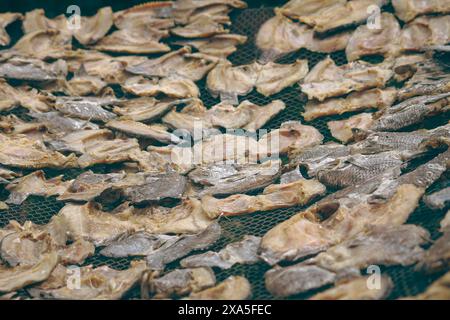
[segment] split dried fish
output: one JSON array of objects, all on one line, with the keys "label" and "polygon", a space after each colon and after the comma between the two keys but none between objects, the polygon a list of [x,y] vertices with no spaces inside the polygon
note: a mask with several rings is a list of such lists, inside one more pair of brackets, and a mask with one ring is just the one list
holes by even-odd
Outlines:
[{"label": "split dried fish", "polygon": [[10,37],[6,31],[6,27],[17,20],[21,20],[23,19],[23,15],[19,13],[12,13],[9,12],[5,13],[1,13],[0,16],[0,46],[8,46],[11,40]]},{"label": "split dried fish", "polygon": [[163,125],[157,124],[149,125],[131,120],[120,119],[122,120],[112,120],[107,122],[105,126],[111,129],[122,132],[128,135],[135,136],[142,138],[146,138],[158,141],[164,143],[176,143],[180,142],[179,138],[172,134],[168,132],[168,128]]},{"label": "split dried fish", "polygon": [[367,25],[363,25],[357,28],[350,39],[346,48],[347,61],[353,61],[365,56],[376,55],[383,55],[385,58],[394,57],[398,55],[400,51],[400,44],[401,30],[400,25],[395,16],[389,13],[381,13],[380,20],[380,28],[372,28]]},{"label": "split dried fish", "polygon": [[40,30],[46,30],[50,29],[57,30],[64,32],[70,35],[71,31],[68,26],[69,26],[69,22],[65,15],[60,15],[52,19],[46,18],[44,9],[36,9],[26,13],[23,21],[22,28],[25,34],[31,33]]},{"label": "split dried fish", "polygon": [[259,237],[246,235],[241,241],[229,244],[224,248],[218,252],[209,251],[202,254],[189,256],[180,261],[181,266],[188,268],[199,267],[217,267],[223,269],[228,269],[237,264],[253,264],[258,262],[259,258],[257,254],[261,238]]},{"label": "split dried fish", "polygon": [[230,276],[222,282],[215,286],[195,293],[191,293],[186,299],[191,300],[244,300],[248,299],[251,295],[251,286],[249,282],[245,277],[239,276]]},{"label": "split dried fish", "polygon": [[188,24],[184,26],[176,27],[171,29],[171,33],[177,36],[187,38],[204,38],[209,37],[220,34],[228,33],[230,31],[223,27],[223,25],[216,21],[212,18],[206,15],[203,15]]},{"label": "split dried fish", "polygon": [[354,130],[366,131],[369,130],[373,122],[373,114],[369,113],[362,113],[353,116],[345,120],[331,121],[327,123],[328,128],[332,136],[336,139],[344,143],[347,143],[353,140],[354,136]]},{"label": "split dried fish", "polygon": [[43,171],[39,170],[21,178],[16,179],[10,182],[6,187],[10,194],[6,202],[10,204],[21,205],[30,195],[47,197],[64,194],[71,181],[63,181],[61,176],[50,179],[46,179]]},{"label": "split dried fish", "polygon": [[169,97],[178,98],[187,98],[198,97],[200,94],[199,89],[192,80],[178,76],[171,76],[166,78],[158,79],[157,78],[149,79],[139,76],[135,76],[126,80],[122,87],[124,91],[131,93],[137,96],[143,96],[147,97],[151,96],[155,96],[159,94],[163,94]]},{"label": "split dried fish", "polygon": [[65,78],[67,74],[67,64],[62,60],[58,60],[53,63],[47,63],[40,60],[20,57],[14,57],[0,64],[0,76],[9,79],[36,81],[54,81],[60,79]]},{"label": "split dried fish", "polygon": [[0,97],[2,100],[0,103],[0,111],[8,111],[16,107],[21,106],[25,108],[34,113],[38,113],[50,111],[54,103],[54,96],[48,95],[33,88],[27,87],[13,87],[8,84],[5,80],[0,80]]},{"label": "split dried fish", "polygon": [[336,33],[327,37],[316,37],[314,30],[309,26],[296,23],[287,18],[279,11],[275,10],[275,17],[268,19],[260,28],[256,37],[256,45],[262,51],[262,55],[260,59],[263,62],[273,61],[284,55],[298,50],[302,48],[315,52],[331,53],[345,49],[351,36],[351,32]]},{"label": "split dried fish", "polygon": [[99,267],[87,266],[80,268],[80,280],[81,288],[75,289],[71,286],[70,277],[70,270],[64,267],[51,275],[48,281],[45,281],[39,285],[28,289],[29,294],[35,298],[46,299],[70,300],[74,299],[93,300],[118,300],[138,283],[146,270],[145,262],[141,261],[133,261],[129,269],[119,271],[106,266]]},{"label": "split dried fish", "polygon": [[450,204],[450,187],[448,187],[443,189],[425,197],[424,196],[424,201],[427,206],[432,209],[443,209]]},{"label": "split dried fish", "polygon": [[339,96],[355,91],[363,91],[372,88],[383,88],[393,75],[393,72],[388,64],[372,65],[362,61],[351,62],[342,66],[337,66],[331,58],[327,57],[316,65],[305,78],[302,84],[300,84],[301,90],[307,95],[309,99],[315,99],[322,101],[327,98]]},{"label": "split dried fish", "polygon": [[37,141],[31,140],[21,135],[10,137],[0,134],[0,163],[4,165],[21,168],[28,168],[39,169],[48,167],[51,168],[65,168],[76,167],[77,158],[73,154],[68,156],[67,157],[58,152],[49,150],[41,141]]},{"label": "split dried fish", "polygon": [[106,7],[99,9],[95,15],[91,17],[80,17],[80,28],[75,30],[74,31],[74,35],[78,42],[84,45],[94,44],[105,36],[113,24],[113,13],[111,7]]},{"label": "split dried fish", "polygon": [[111,106],[115,105],[118,101],[115,97],[65,97],[61,96],[56,98],[55,109],[63,114],[68,116],[86,120],[93,120],[107,122],[117,117],[114,113],[104,109],[104,107]]},{"label": "split dried fish", "polygon": [[314,295],[308,299],[313,300],[382,300],[388,297],[394,287],[393,282],[389,276],[382,275],[379,282],[380,286],[375,288],[369,287],[370,277],[358,277],[340,282],[334,287]]},{"label": "split dried fish", "polygon": [[360,92],[354,92],[343,98],[332,98],[328,99],[323,102],[313,101],[309,101],[306,105],[302,114],[303,117],[307,122],[321,117],[333,115],[340,115],[347,112],[351,112],[360,111],[372,108],[382,110],[391,106],[395,102],[397,95],[397,90],[393,88],[380,89],[376,88]]},{"label": "split dried fish", "polygon": [[272,183],[280,174],[280,160],[270,160],[260,164],[249,164],[243,165],[235,164],[213,165],[202,167],[198,167],[189,173],[189,177],[192,181],[205,187],[200,195],[222,195],[246,192],[263,188]]},{"label": "split dried fish", "polygon": [[425,50],[429,47],[434,46],[445,45],[450,42],[450,15],[444,16],[425,16],[419,17],[407,24],[402,30],[400,42],[401,44],[401,48],[406,51],[420,51]]},{"label": "split dried fish", "polygon": [[168,298],[175,295],[178,296],[182,296],[191,293],[200,291],[213,286],[216,284],[216,279],[213,271],[209,268],[190,268],[188,269],[177,269],[166,274],[158,278],[153,278],[149,279],[148,284],[151,293],[155,294],[154,298],[159,299],[164,298]]},{"label": "split dried fish", "polygon": [[203,231],[197,234],[191,235],[186,235],[182,237],[177,241],[173,243],[166,243],[153,252],[146,256],[146,259],[148,267],[153,270],[163,270],[166,264],[170,263],[187,255],[191,252],[195,250],[205,249],[209,247],[213,244],[220,238],[221,230],[220,226],[217,222],[213,222]]},{"label": "split dried fish", "polygon": [[403,21],[408,22],[412,20],[419,15],[437,13],[450,13],[450,5],[447,1],[425,0],[411,0],[413,1],[405,0],[393,0],[392,3],[395,10],[395,14]]},{"label": "split dried fish", "polygon": [[221,34],[205,39],[197,39],[193,40],[177,41],[173,43],[177,45],[190,46],[196,48],[200,52],[204,54],[221,58],[226,58],[237,50],[236,46],[244,44],[247,40],[247,36],[236,34]]},{"label": "split dried fish", "polygon": [[153,59],[147,59],[140,63],[131,65],[126,68],[127,71],[133,74],[146,76],[147,77],[165,77],[177,75],[195,81],[201,80],[218,62],[218,58],[199,53],[191,53],[191,47],[184,47],[178,50],[170,52],[160,57]]}]

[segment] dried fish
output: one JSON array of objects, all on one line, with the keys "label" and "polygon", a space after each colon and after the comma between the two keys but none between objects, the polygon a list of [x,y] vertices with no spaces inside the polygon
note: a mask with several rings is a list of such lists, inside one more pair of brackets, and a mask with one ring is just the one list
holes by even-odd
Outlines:
[{"label": "dried fish", "polygon": [[262,194],[256,196],[252,196],[241,194],[233,195],[223,199],[217,199],[209,195],[202,197],[202,204],[203,208],[208,214],[215,215],[222,215],[229,216],[238,215],[271,210],[299,205],[304,205],[313,199],[325,193],[325,187],[316,180],[299,179],[288,183],[270,185],[264,189]]},{"label": "dried fish", "polygon": [[223,27],[223,25],[217,22],[212,18],[206,15],[204,15],[199,17],[185,26],[177,27],[171,29],[171,33],[177,36],[188,38],[196,38],[209,37],[220,34],[228,33],[230,31]]},{"label": "dried fish", "polygon": [[50,29],[57,30],[67,33],[70,35],[72,31],[68,28],[69,22],[65,15],[60,15],[52,19],[46,18],[44,9],[36,9],[26,13],[24,19],[22,26],[24,33],[26,34],[41,30],[46,30]]},{"label": "dried fish", "polygon": [[78,42],[84,45],[94,44],[105,36],[113,24],[113,13],[111,7],[106,7],[99,9],[95,16],[89,17],[80,17],[80,28],[74,30],[74,35]]},{"label": "dried fish", "polygon": [[35,81],[52,81],[65,78],[67,74],[67,64],[62,60],[58,60],[55,62],[50,64],[36,59],[18,57],[14,57],[0,64],[0,76],[5,78],[12,79]]},{"label": "dried fish", "polygon": [[354,130],[365,131],[369,130],[373,122],[373,114],[369,113],[362,113],[353,116],[345,120],[331,121],[327,123],[328,128],[332,136],[336,139],[344,143],[350,142],[354,137]]},{"label": "dried fish", "polygon": [[257,252],[261,238],[259,237],[246,235],[241,241],[229,244],[224,248],[218,252],[209,251],[205,253],[187,257],[180,261],[181,266],[188,268],[199,267],[218,267],[222,269],[228,269],[237,264],[253,264],[259,261],[257,254]]},{"label": "dried fish", "polygon": [[9,197],[6,202],[10,204],[20,205],[31,195],[48,197],[63,194],[69,186],[70,181],[62,181],[63,176],[60,176],[47,180],[43,171],[39,170],[21,178],[16,179],[10,182],[6,187],[6,188],[10,193]]},{"label": "dried fish", "polygon": [[401,30],[400,25],[394,15],[387,13],[382,13],[379,18],[380,28],[372,28],[368,25],[363,25],[357,28],[350,39],[346,48],[347,61],[353,61],[365,56],[376,55],[382,55],[386,58],[394,57],[398,55],[400,51],[400,44]]},{"label": "dried fish", "polygon": [[133,261],[129,269],[119,271],[106,266],[99,267],[95,268],[91,266],[80,267],[80,288],[74,289],[70,280],[71,271],[67,268],[62,268],[58,271],[60,275],[56,274],[52,274],[48,281],[44,282],[37,286],[28,289],[29,294],[35,298],[46,299],[70,300],[74,299],[93,300],[118,300],[138,283],[146,270],[145,262],[141,261]]},{"label": "dried fish", "polygon": [[5,80],[0,80],[0,97],[2,101],[0,103],[0,111],[7,111],[18,106],[26,108],[34,113],[38,113],[45,112],[49,111],[53,105],[53,97],[44,93],[40,92],[35,89],[28,87],[13,87],[8,84]]},{"label": "dried fish", "polygon": [[424,201],[427,206],[432,209],[443,209],[450,204],[450,187],[448,187],[429,195],[424,197]]},{"label": "dried fish", "polygon": [[327,37],[316,37],[314,30],[309,26],[296,23],[287,18],[279,10],[274,13],[276,13],[275,17],[268,19],[260,28],[256,37],[256,45],[262,51],[262,55],[260,59],[263,63],[268,61],[272,61],[284,55],[298,50],[302,48],[317,52],[329,53],[345,49],[351,36],[351,32],[343,32],[334,34]]},{"label": "dried fish", "polygon": [[272,160],[259,164],[244,164],[246,165],[232,164],[212,165],[204,167],[198,167],[189,173],[189,178],[196,183],[206,186],[200,195],[222,195],[247,192],[265,187],[275,180],[280,174],[280,160]]},{"label": "dried fish", "polygon": [[188,294],[188,293],[197,292],[213,286],[216,284],[216,279],[213,271],[209,268],[191,268],[187,269],[177,269],[166,274],[158,278],[153,278],[148,281],[148,285],[151,292],[155,294],[155,298],[160,299],[170,297],[174,295],[180,296]]},{"label": "dried fish", "polygon": [[152,78],[154,79],[148,79],[141,76],[135,76],[126,80],[122,87],[123,90],[138,96],[155,96],[161,93],[170,97],[177,98],[187,98],[198,97],[200,94],[199,89],[192,80],[178,76],[172,76],[160,79]]},{"label": "dried fish", "polygon": [[382,300],[388,297],[394,287],[394,285],[390,277],[385,275],[382,275],[379,282],[380,286],[373,288],[368,285],[370,278],[369,276],[363,277],[358,277],[351,279],[341,281],[334,287],[314,295],[309,300]]},{"label": "dried fish", "polygon": [[230,276],[222,282],[215,286],[195,293],[191,293],[186,299],[191,300],[244,300],[249,298],[251,294],[251,286],[249,282],[245,277],[239,276]]},{"label": "dried fish", "polygon": [[406,51],[418,51],[427,50],[428,47],[441,45],[445,45],[450,42],[450,15],[444,16],[427,16],[419,17],[407,24],[402,30],[400,42],[401,44],[401,48]]},{"label": "dried fish", "polygon": [[184,47],[180,49],[166,54],[160,57],[153,59],[149,59],[137,64],[130,65],[125,69],[132,74],[141,75],[148,77],[165,77],[177,75],[195,81],[201,80],[218,62],[218,58],[199,53],[191,53],[191,47]]},{"label": "dried fish", "polygon": [[58,257],[56,253],[42,254],[42,256],[39,262],[31,266],[19,266],[12,268],[8,268],[0,267],[0,292],[10,292],[21,289],[26,286],[46,280],[58,263]]},{"label": "dried fish", "polygon": [[403,21],[408,22],[412,20],[419,15],[437,13],[450,13],[450,5],[447,1],[425,0],[393,0],[392,3],[395,10],[395,14]]},{"label": "dried fish", "polygon": [[304,79],[303,84],[299,84],[302,90],[310,99],[315,99],[322,101],[328,98],[343,95],[355,91],[363,91],[371,88],[384,87],[393,74],[389,64],[372,65],[362,61],[351,62],[342,66],[337,66],[331,58],[327,57],[315,66]]},{"label": "dried fish", "polygon": [[152,97],[138,97],[140,98],[128,99],[120,102],[114,107],[113,112],[121,116],[121,119],[128,119],[136,121],[140,121],[144,122],[158,119],[160,117],[178,105],[182,105],[188,102],[190,100],[162,100],[160,101]]},{"label": "dried fish", "polygon": [[146,259],[148,267],[153,270],[164,270],[165,265],[187,255],[194,250],[206,249],[217,241],[220,237],[221,230],[220,226],[217,222],[213,222],[203,231],[197,234],[191,235],[186,235],[182,237],[177,241],[173,243],[166,243],[156,250],[148,255],[147,255]]},{"label": "dried fish", "polygon": [[1,13],[0,16],[0,46],[6,46],[10,44],[10,37],[6,31],[6,27],[17,20],[21,20],[23,19],[23,15],[19,13],[12,13],[8,12],[6,13]]},{"label": "dried fish", "polygon": [[247,37],[242,35],[236,34],[221,34],[205,39],[197,39],[193,40],[177,41],[173,43],[177,45],[190,46],[196,48],[200,52],[204,54],[221,58],[226,58],[237,50],[236,46],[244,44],[247,40]]},{"label": "dried fish", "polygon": [[115,97],[65,97],[61,96],[56,98],[55,109],[63,114],[68,116],[86,120],[94,120],[106,122],[113,119],[117,117],[114,113],[106,110],[103,107],[115,105],[118,101]]},{"label": "dried fish", "polygon": [[126,133],[126,134],[143,138],[146,138],[158,141],[164,143],[177,143],[181,140],[174,135],[168,132],[168,128],[163,125],[158,124],[148,125],[138,122],[131,120],[120,119],[122,120],[112,120],[107,122],[105,126],[111,129]]},{"label": "dried fish", "polygon": [[397,90],[393,88],[380,89],[376,88],[360,92],[354,92],[343,98],[332,98],[328,99],[323,102],[313,101],[309,101],[306,105],[302,114],[302,115],[307,122],[324,116],[339,115],[348,112],[358,111],[375,108],[376,109],[382,110],[391,106],[395,102],[397,94]]},{"label": "dried fish", "polygon": [[0,134],[0,163],[4,165],[21,168],[30,168],[37,169],[49,167],[50,168],[68,168],[77,166],[77,159],[73,154],[68,156],[67,157],[58,152],[49,150],[41,141],[35,141],[20,135],[12,137],[10,137]]}]

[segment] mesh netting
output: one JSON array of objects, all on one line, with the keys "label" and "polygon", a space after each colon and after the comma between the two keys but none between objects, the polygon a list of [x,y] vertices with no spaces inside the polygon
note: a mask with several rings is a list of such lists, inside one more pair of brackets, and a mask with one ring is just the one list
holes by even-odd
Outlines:
[{"label": "mesh netting", "polygon": [[[210,249],[219,250],[229,243],[241,240],[244,235],[250,235],[263,236],[266,232],[277,224],[287,219],[302,209],[302,206],[234,217],[225,217],[220,220],[223,231],[222,238]],[[228,58],[235,65],[250,63],[259,57],[259,53],[254,44],[254,39],[260,25],[273,15],[273,10],[269,8],[241,10],[232,14],[233,23],[231,27],[231,32],[249,36],[248,42],[237,51]],[[11,220],[16,220],[22,223],[28,220],[38,224],[45,224],[65,205],[53,198],[30,197],[22,206],[11,206],[9,210],[0,211],[0,227],[4,226]],[[306,101],[305,97],[301,94],[297,85],[270,97],[265,97],[254,91],[245,97],[241,97],[240,101],[247,99],[259,105],[264,105],[275,99],[281,99],[286,103],[287,108],[266,125],[266,129],[278,128],[283,122],[290,120],[303,120],[300,115]],[[393,267],[382,270],[392,277],[395,287],[389,298],[394,299],[403,296],[419,294],[440,275],[425,276],[414,271],[413,267]],[[238,265],[228,270],[215,270],[218,281],[223,280],[231,275],[242,275],[248,278],[252,284],[253,299],[274,299],[264,287],[264,274],[270,267],[262,262],[254,265]],[[429,230],[434,240],[438,237],[439,222],[444,215],[444,211],[431,211],[421,202],[419,206],[411,216],[408,222],[417,224]],[[116,269],[127,269],[131,259],[106,258],[97,254],[85,261],[85,265],[91,264],[97,266],[107,265]],[[308,59],[310,69],[327,55],[302,50],[286,56],[277,61],[283,63],[291,63],[298,59]],[[325,142],[333,140],[327,128],[327,121],[345,118],[350,114],[342,116],[327,117],[306,123],[318,128],[325,138]],[[209,107],[216,104],[220,101],[212,97],[205,88],[204,83],[200,81],[201,97],[205,105]],[[72,179],[82,172],[78,170],[68,170],[64,171],[45,171],[49,177],[64,174],[64,179]],[[448,186],[448,176],[442,178],[429,189],[428,194]],[[339,52],[331,55],[338,65],[347,63],[344,52]],[[420,127],[430,128],[444,123],[448,120],[440,118],[438,122],[432,120],[424,122]],[[108,173],[108,166],[95,166],[94,171],[100,173]],[[139,293],[137,289],[128,294],[127,298],[139,298]],[[6,199],[7,191],[0,190],[0,200]],[[180,267],[176,261],[168,266],[168,270]],[[293,297],[299,299],[308,298],[314,291],[304,295]],[[14,112],[21,115],[23,110],[19,109]],[[26,292],[22,290],[21,295],[26,296]]]}]

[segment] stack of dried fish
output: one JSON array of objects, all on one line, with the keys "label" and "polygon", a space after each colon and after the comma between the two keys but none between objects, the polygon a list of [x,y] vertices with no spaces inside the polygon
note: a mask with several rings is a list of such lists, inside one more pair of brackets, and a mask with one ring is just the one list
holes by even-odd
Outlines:
[{"label": "stack of dried fish", "polygon": [[[44,222],[8,220],[0,226],[0,294],[12,298],[18,290],[21,296],[42,299],[121,299],[138,286],[144,299],[250,299],[253,284],[233,270],[235,265],[266,264],[272,268],[264,276],[267,291],[277,298],[303,294],[312,299],[387,299],[395,286],[389,275],[381,275],[375,291],[368,285],[372,278],[363,271],[371,266],[413,266],[418,274],[447,273],[418,298],[448,298],[448,273],[450,262],[450,223],[448,187],[423,197],[429,188],[444,182],[450,162],[450,123],[423,128],[424,119],[448,113],[450,98],[449,71],[429,52],[445,50],[450,38],[448,1],[392,1],[394,13],[382,12],[387,0],[292,0],[275,10],[275,15],[262,24],[254,41],[262,53],[257,61],[237,66],[228,59],[248,37],[230,33],[230,11],[248,7],[241,0],[178,0],[147,3],[117,12],[108,7],[100,8],[95,15],[74,20],[62,15],[49,19],[41,8],[25,13],[0,13],[0,45],[9,46],[0,53],[0,215],[12,208],[26,212],[35,197],[52,197],[62,209]],[[358,113],[347,119],[327,122],[331,135],[342,143],[325,142],[327,133],[299,120],[300,115],[268,131],[264,129],[273,118],[293,106],[283,99],[283,89],[297,85],[308,100],[301,115],[305,121],[375,108],[376,113]],[[284,207],[299,212],[267,231],[253,230],[217,248],[216,241],[235,237],[223,237],[224,218],[237,220],[242,215],[274,215]],[[431,239],[432,231],[410,223],[409,219],[423,198],[424,204],[444,215],[437,239]],[[342,52],[349,63],[337,64],[329,55],[310,69],[306,58],[278,64],[278,58],[301,49],[322,53]],[[89,265],[84,261],[93,256],[136,259],[124,270]],[[11,40],[5,28],[12,23],[22,23],[23,38]],[[208,104],[200,95],[200,84],[221,100]],[[228,268],[233,275],[218,283],[214,272]],[[385,59],[376,65],[360,59],[377,54]],[[255,89],[259,98],[282,97],[257,103],[249,95]],[[381,9],[375,22],[368,7]],[[411,166],[412,161],[421,161],[419,166]],[[78,281],[72,281],[76,270]]]}]

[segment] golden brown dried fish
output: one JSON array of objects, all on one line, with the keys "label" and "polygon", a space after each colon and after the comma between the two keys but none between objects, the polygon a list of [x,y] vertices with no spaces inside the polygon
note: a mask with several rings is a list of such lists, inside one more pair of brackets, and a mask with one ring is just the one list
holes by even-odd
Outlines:
[{"label": "golden brown dried fish", "polygon": [[155,78],[151,79],[144,78],[143,76],[137,76],[127,79],[122,85],[122,89],[137,96],[142,96],[146,97],[155,96],[161,93],[169,97],[178,98],[187,98],[198,97],[200,93],[198,87],[192,80],[178,76],[172,76],[159,79]]},{"label": "golden brown dried fish", "polygon": [[0,80],[0,96],[1,100],[0,105],[0,111],[7,111],[15,107],[20,106],[24,107],[33,112],[37,113],[46,112],[50,111],[54,101],[53,97],[45,94],[34,89],[27,87],[13,87],[8,84],[5,80]]},{"label": "golden brown dried fish", "polygon": [[373,114],[369,113],[362,113],[353,116],[345,120],[331,121],[327,123],[328,128],[332,136],[338,140],[344,143],[348,143],[349,141],[353,140],[354,136],[354,130],[360,130],[365,131],[369,130],[373,122]]},{"label": "golden brown dried fish", "polygon": [[105,36],[113,24],[113,13],[111,7],[103,7],[97,11],[96,15],[89,17],[80,17],[80,28],[74,29],[74,36],[81,44],[85,45],[94,44]]},{"label": "golden brown dried fish", "polygon": [[450,42],[450,15],[446,15],[444,16],[421,16],[410,22],[402,29],[401,37],[400,41],[402,50],[409,51],[420,51],[427,50],[429,47],[441,45],[445,45]]},{"label": "golden brown dried fish", "polygon": [[188,38],[196,38],[209,37],[220,34],[228,33],[230,31],[224,28],[223,25],[217,22],[209,16],[201,16],[190,23],[184,26],[176,27],[171,29],[171,33],[177,36]]},{"label": "golden brown dried fish", "polygon": [[69,23],[65,15],[60,15],[52,19],[46,18],[44,9],[36,9],[26,13],[24,19],[22,26],[23,30],[25,34],[34,32],[40,30],[46,30],[51,29],[58,30],[61,32],[68,33],[66,34],[71,35],[71,31],[68,27]]},{"label": "golden brown dried fish", "polygon": [[177,45],[187,46],[191,46],[195,48],[200,52],[204,54],[213,56],[221,58],[226,58],[237,50],[236,46],[244,44],[247,40],[247,37],[242,35],[236,34],[221,34],[205,39],[199,39],[179,41],[173,43]]}]

